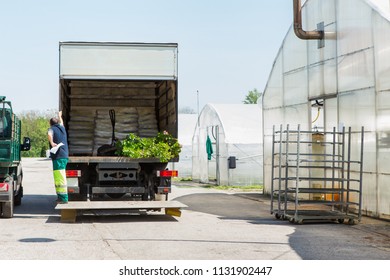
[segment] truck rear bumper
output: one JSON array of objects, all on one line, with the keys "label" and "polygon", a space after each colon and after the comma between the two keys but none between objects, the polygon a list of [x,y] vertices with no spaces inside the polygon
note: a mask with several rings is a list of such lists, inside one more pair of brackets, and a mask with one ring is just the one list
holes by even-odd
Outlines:
[{"label": "truck rear bumper", "polygon": [[7,192],[3,193],[0,193],[0,202],[6,202],[11,201],[11,198],[9,193]]},{"label": "truck rear bumper", "polygon": [[92,193],[123,193],[138,194],[142,194],[145,192],[145,188],[143,187],[93,187],[92,189]]}]

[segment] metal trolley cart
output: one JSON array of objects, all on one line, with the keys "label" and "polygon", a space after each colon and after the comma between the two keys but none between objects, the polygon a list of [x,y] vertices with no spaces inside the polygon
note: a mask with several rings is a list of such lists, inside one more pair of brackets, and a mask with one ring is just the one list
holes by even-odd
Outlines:
[{"label": "metal trolley cart", "polygon": [[[277,218],[300,224],[309,220],[328,220],[343,223],[354,224],[361,220],[362,182],[363,160],[364,126],[360,132],[352,132],[350,127],[347,132],[345,128],[337,132],[335,128],[331,131],[326,132],[312,131],[302,131],[299,124],[296,129],[291,129],[288,124],[284,130],[282,124],[277,131],[273,126],[272,156],[271,213]],[[359,158],[353,160],[351,156]]]}]

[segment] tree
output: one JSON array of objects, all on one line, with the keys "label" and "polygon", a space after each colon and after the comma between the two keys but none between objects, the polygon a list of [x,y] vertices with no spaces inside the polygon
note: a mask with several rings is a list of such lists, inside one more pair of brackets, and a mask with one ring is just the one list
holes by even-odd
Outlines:
[{"label": "tree", "polygon": [[245,104],[257,104],[257,102],[258,98],[263,94],[259,92],[258,91],[255,87],[255,89],[251,90],[246,96],[244,101],[242,102]]},{"label": "tree", "polygon": [[192,108],[187,106],[188,107],[185,107],[179,108],[178,113],[183,114],[196,114],[196,113]]},{"label": "tree", "polygon": [[46,150],[49,149],[49,145],[47,135],[47,131],[49,127],[49,122],[51,114],[47,113],[43,113],[36,111],[30,111],[28,112],[24,112],[18,115],[21,121],[21,131],[22,137],[29,137],[31,140],[31,147],[30,151],[23,152],[23,157],[46,157]]}]

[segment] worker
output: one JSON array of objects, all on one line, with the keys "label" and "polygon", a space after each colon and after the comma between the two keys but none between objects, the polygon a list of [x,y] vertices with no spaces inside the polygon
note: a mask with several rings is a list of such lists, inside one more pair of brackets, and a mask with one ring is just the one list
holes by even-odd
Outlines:
[{"label": "worker", "polygon": [[68,151],[67,134],[65,128],[63,124],[62,115],[62,111],[59,111],[58,118],[54,117],[50,119],[50,127],[48,130],[48,139],[51,147],[50,152],[50,157],[52,160],[53,169],[53,173],[55,188],[57,196],[57,203],[62,204],[68,203],[67,181],[66,178],[66,168],[68,161]]}]

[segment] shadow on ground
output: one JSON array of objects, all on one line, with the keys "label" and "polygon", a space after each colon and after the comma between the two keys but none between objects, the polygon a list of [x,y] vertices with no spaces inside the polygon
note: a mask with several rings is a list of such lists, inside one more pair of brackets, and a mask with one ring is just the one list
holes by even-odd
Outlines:
[{"label": "shadow on ground", "polygon": [[16,218],[24,216],[47,215],[53,215],[57,213],[55,209],[54,210],[55,205],[56,195],[24,195],[22,199],[22,205],[14,207],[14,214]]},{"label": "shadow on ground", "polygon": [[205,213],[219,216],[220,219],[234,219],[245,220],[251,223],[268,224],[273,224],[278,222],[270,213],[269,204],[265,203],[266,198],[264,195],[256,193],[237,193],[233,194],[215,193],[203,193],[201,194],[192,194],[179,197],[174,199],[189,206],[185,209],[188,210]]},{"label": "shadow on ground", "polygon": [[285,220],[279,220],[270,214],[270,208],[269,197],[261,194],[241,193],[237,194],[209,193],[194,194],[178,197],[176,200],[180,201],[188,206],[188,210],[210,214],[219,216],[220,219],[244,220],[250,223],[255,224],[288,226],[293,227],[294,231],[289,237],[289,243],[292,249],[304,260],[390,260],[390,223],[383,222],[371,224],[367,222],[353,226],[330,221],[318,221],[299,225],[290,223]]}]

